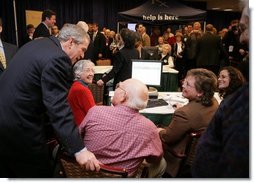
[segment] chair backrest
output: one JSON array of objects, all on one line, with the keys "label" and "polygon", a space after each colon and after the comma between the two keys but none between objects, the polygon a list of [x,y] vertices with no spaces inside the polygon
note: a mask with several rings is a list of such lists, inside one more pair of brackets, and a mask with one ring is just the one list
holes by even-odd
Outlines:
[{"label": "chair backrest", "polygon": [[111,65],[111,60],[109,59],[100,59],[96,61],[96,65],[99,66],[107,66]]},{"label": "chair backrest", "polygon": [[66,153],[62,152],[59,155],[59,157],[63,172],[62,172],[64,177],[71,178],[124,178],[128,176],[128,173],[126,169],[116,167],[112,167],[107,165],[100,165],[100,171],[87,171],[78,164],[75,159],[67,155]]},{"label": "chair backrest", "polygon": [[191,169],[192,163],[195,157],[196,153],[196,147],[199,140],[199,139],[204,132],[205,130],[205,128],[200,129],[195,131],[190,131],[192,132],[188,133],[188,139],[185,151],[185,155],[183,159],[182,157],[182,160],[178,173],[177,172],[177,177],[191,177]]},{"label": "chair backrest", "polygon": [[97,84],[91,83],[93,84],[89,84],[88,86],[92,93],[95,101],[96,105],[103,105],[104,95],[104,86],[98,86]]}]

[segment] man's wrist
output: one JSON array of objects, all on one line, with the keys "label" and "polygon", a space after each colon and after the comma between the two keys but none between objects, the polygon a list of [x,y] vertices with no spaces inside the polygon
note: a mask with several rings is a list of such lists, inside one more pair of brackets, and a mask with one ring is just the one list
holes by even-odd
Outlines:
[{"label": "man's wrist", "polygon": [[75,156],[78,156],[81,152],[86,151],[87,151],[87,148],[85,146],[83,149],[76,153],[75,152]]}]

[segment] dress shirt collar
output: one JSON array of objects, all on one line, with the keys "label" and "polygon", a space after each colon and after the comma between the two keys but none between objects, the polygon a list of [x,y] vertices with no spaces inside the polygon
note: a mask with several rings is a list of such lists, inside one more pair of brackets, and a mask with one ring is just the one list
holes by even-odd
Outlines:
[{"label": "dress shirt collar", "polygon": [[0,41],[0,48],[3,48],[3,44],[1,38]]},{"label": "dress shirt collar", "polygon": [[45,22],[41,22],[46,26],[47,29],[49,29],[49,28]]},{"label": "dress shirt collar", "polygon": [[113,107],[119,108],[126,111],[133,113],[138,113],[138,110],[134,109],[131,108],[125,105],[119,104]]}]

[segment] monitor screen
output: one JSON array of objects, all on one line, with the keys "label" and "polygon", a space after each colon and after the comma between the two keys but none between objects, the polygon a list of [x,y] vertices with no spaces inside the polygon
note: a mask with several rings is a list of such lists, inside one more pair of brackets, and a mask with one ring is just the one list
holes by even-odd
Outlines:
[{"label": "monitor screen", "polygon": [[162,62],[159,60],[149,60],[133,59],[132,62],[132,78],[140,80],[142,82],[148,86],[159,86],[161,85],[162,69]]},{"label": "monitor screen", "polygon": [[137,31],[135,29],[136,23],[128,23],[127,26],[127,28],[133,31]]}]

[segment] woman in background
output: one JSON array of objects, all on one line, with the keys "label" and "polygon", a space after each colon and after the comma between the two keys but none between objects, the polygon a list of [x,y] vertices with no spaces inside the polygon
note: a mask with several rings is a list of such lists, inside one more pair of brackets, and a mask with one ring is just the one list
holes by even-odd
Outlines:
[{"label": "woman in background", "polygon": [[113,61],[113,67],[111,71],[103,76],[102,79],[98,80],[97,83],[98,86],[102,86],[110,80],[114,78],[113,89],[114,90],[117,83],[118,83],[127,79],[131,78],[132,60],[133,59],[138,59],[139,57],[139,53],[135,47],[136,37],[136,33],[126,28],[122,28],[120,32],[120,39],[121,39],[123,43],[123,47],[118,51],[114,54],[112,59]]},{"label": "woman in background", "polygon": [[218,82],[219,96],[222,98],[224,98],[231,94],[239,88],[244,85],[245,81],[243,74],[236,68],[231,66],[227,66],[220,69],[218,78]]},{"label": "woman in background", "polygon": [[174,58],[170,55],[172,55],[171,50],[172,52],[172,48],[170,44],[163,44],[162,47],[162,51],[159,55],[158,58],[159,56],[159,60],[161,60],[164,66],[165,65],[169,65],[169,67],[174,68]]},{"label": "woman in background", "polygon": [[95,105],[94,97],[93,97],[92,93],[88,87],[88,84],[90,84],[93,82],[94,74],[94,64],[92,61],[88,60],[80,60],[75,64],[73,68],[74,76],[74,82],[71,87],[68,96],[68,101],[72,110],[76,124],[77,124],[78,127],[83,120],[87,113],[89,109]]}]

